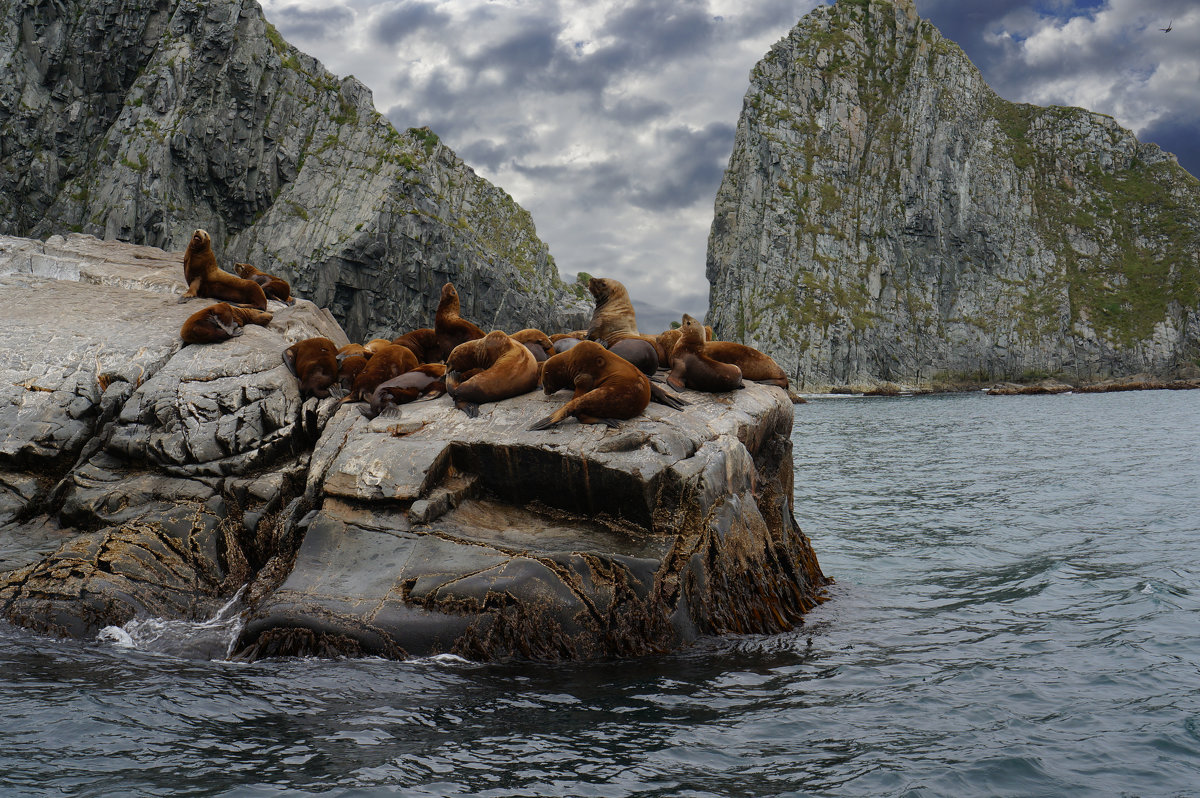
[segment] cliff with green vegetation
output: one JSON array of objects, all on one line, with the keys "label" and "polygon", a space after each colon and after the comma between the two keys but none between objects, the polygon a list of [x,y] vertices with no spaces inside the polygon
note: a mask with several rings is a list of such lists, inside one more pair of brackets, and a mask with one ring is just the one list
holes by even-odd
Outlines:
[{"label": "cliff with green vegetation", "polygon": [[743,341],[773,354],[803,390],[846,386],[934,388],[1002,380],[1025,381],[1052,376],[1077,382],[1141,373],[1189,376],[1196,371],[1200,348],[1200,182],[1157,146],[1141,143],[1109,117],[1081,109],[1014,104],[996,96],[960,49],[918,16],[911,0],[842,0],[809,13],[752,71],[730,163],[717,197],[707,259],[712,301],[708,319],[720,337]]},{"label": "cliff with green vegetation", "polygon": [[0,0],[0,233],[41,238],[72,231],[178,251],[197,227],[209,230],[220,263],[231,271],[234,261],[246,261],[291,281],[294,292],[330,309],[354,339],[393,335],[431,322],[442,283],[452,280],[460,290],[464,314],[483,327],[573,329],[585,324],[591,305],[562,283],[530,216],[508,194],[475,174],[427,128],[399,132],[375,110],[369,90],[353,78],[339,78],[280,38],[253,0],[74,0],[52,5]]}]

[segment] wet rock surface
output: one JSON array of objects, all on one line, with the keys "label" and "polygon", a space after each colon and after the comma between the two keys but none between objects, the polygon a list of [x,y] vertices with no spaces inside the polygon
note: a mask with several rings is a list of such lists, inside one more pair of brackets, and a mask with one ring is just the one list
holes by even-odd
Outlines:
[{"label": "wet rock surface", "polygon": [[[320,335],[342,343],[346,337],[328,313],[303,300],[291,307],[271,302],[272,322],[219,345],[182,346],[178,326],[206,300],[176,305],[182,270],[170,252],[105,264],[103,242],[88,242],[82,268],[7,269],[0,259],[0,313],[11,322],[1,331],[0,447],[0,617],[52,634],[86,637],[137,617],[203,619],[243,587],[247,623],[233,651],[244,659],[283,655],[380,655],[394,658],[449,652],[476,659],[519,657],[570,659],[665,651],[707,634],[781,631],[794,627],[818,599],[825,579],[791,512],[791,403],[782,389],[757,385],[725,395],[685,393],[692,405],[680,412],[656,404],[618,429],[573,422],[535,433],[528,426],[568,399],[537,392],[481,407],[479,418],[468,418],[445,397],[405,405],[399,418],[365,419],[357,405],[302,398],[279,356],[293,341]],[[87,283],[53,278],[67,273],[92,274]]]}]

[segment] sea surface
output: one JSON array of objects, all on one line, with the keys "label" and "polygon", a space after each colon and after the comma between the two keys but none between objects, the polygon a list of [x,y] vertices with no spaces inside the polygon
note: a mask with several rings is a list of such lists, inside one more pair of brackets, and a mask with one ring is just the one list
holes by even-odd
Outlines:
[{"label": "sea surface", "polygon": [[0,795],[291,796],[295,795],[546,796],[1199,796],[1200,781],[1200,391],[1039,397],[826,398],[795,407],[795,511],[833,584],[827,601],[793,634],[711,640],[675,656],[574,665],[476,664],[448,657],[411,662],[283,660],[246,664],[219,660],[239,622],[236,606],[203,626],[144,622],[85,641],[57,641],[0,625]]}]

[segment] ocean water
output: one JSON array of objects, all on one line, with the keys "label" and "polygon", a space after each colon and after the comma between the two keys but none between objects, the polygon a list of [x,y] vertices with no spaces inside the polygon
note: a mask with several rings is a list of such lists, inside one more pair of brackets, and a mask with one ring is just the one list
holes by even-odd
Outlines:
[{"label": "ocean water", "polygon": [[143,623],[87,641],[57,641],[0,625],[0,796],[196,795],[761,796],[1196,796],[1200,787],[1200,392],[1147,392],[1053,397],[987,397],[977,394],[911,398],[821,399],[795,407],[796,513],[833,584],[829,599],[793,634],[711,640],[675,656],[571,665],[477,664],[446,657],[412,662],[283,660],[246,664],[219,659],[239,623],[236,606],[204,625]]}]

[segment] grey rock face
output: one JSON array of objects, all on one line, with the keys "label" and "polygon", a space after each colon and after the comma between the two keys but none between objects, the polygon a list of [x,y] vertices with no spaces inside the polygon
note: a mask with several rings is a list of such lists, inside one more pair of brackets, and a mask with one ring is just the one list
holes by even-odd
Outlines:
[{"label": "grey rock face", "polygon": [[340,79],[278,37],[253,0],[209,2],[128,0],[113,4],[75,0],[64,7],[0,2],[0,212],[0,233],[41,236],[68,229],[168,249],[182,249],[196,227],[210,231],[219,263],[230,272],[235,261],[248,261],[291,282],[294,293],[330,309],[356,341],[430,325],[442,283],[455,282],[467,314],[485,328],[512,328],[517,319],[534,326],[579,328],[589,316],[588,304],[563,284],[530,218],[505,192],[479,177],[426,129],[398,133],[374,108],[369,90],[352,78]]},{"label": "grey rock face", "polygon": [[784,391],[755,384],[728,395],[687,394],[693,405],[679,412],[655,405],[617,430],[571,422],[542,433],[526,429],[568,398],[534,393],[481,407],[480,417],[470,420],[447,397],[405,405],[400,419],[366,419],[355,404],[302,398],[280,355],[293,341],[321,335],[343,344],[347,338],[328,313],[301,299],[294,307],[270,301],[271,323],[214,346],[182,346],[178,327],[209,300],[176,304],[184,285],[177,254],[74,235],[44,243],[0,238],[0,462],[0,617],[29,628],[81,638],[139,617],[194,621],[208,616],[242,589],[248,621],[235,649],[244,658],[291,654],[403,656],[453,652],[480,660],[519,656],[553,659],[636,654],[680,647],[702,634],[784,631],[801,622],[825,583],[810,545],[792,518],[791,405]]},{"label": "grey rock face", "polygon": [[1200,353],[1200,183],[1154,144],[1142,144],[1108,117],[1075,108],[1041,108],[1007,102],[993,93],[960,49],[917,16],[911,0],[840,2],[813,10],[753,68],[730,163],[717,197],[708,255],[711,307],[708,319],[719,335],[768,351],[803,389],[894,383],[908,388],[1054,376],[1074,382],[1142,372],[1164,375],[1182,372]]}]

